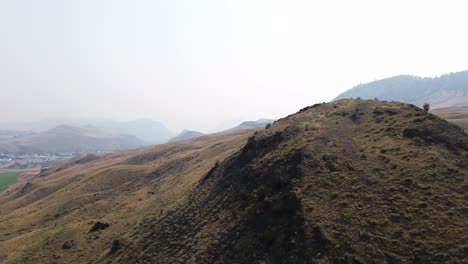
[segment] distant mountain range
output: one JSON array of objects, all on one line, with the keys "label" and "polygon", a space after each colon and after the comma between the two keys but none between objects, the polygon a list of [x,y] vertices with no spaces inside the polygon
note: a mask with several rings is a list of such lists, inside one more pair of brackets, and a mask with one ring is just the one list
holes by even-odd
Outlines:
[{"label": "distant mountain range", "polygon": [[468,106],[468,70],[463,72],[451,73],[435,78],[423,78],[414,76],[404,75],[389,78],[355,86],[355,87],[337,96],[333,101],[352,98],[372,99],[376,98],[380,100],[391,101],[399,101],[414,104],[420,106],[427,102],[430,104],[432,109],[439,108]]},{"label": "distant mountain range", "polygon": [[[274,122],[276,120],[270,119],[258,119],[260,120],[242,122],[242,123],[234,127],[218,132],[216,133],[228,133],[243,130],[258,128],[263,127]],[[172,142],[185,141],[197,138],[206,135],[206,134],[196,131],[194,131],[185,129],[182,131],[176,136],[167,142]]]},{"label": "distant mountain range", "polygon": [[[0,153],[13,154],[32,154],[55,153],[94,153],[133,149],[150,145],[189,140],[205,135],[204,133],[190,130],[184,130],[176,136],[161,123],[148,119],[143,119],[125,122],[120,122],[109,120],[95,120],[72,118],[57,118],[27,123],[2,125],[0,128]],[[219,133],[262,127],[275,120],[269,119],[260,119],[256,121],[250,121],[244,122],[230,129],[225,130]]]},{"label": "distant mountain range", "polygon": [[184,141],[197,138],[202,136],[206,134],[200,133],[202,132],[187,130],[186,129],[181,132],[175,137],[170,140],[169,141],[169,142],[173,142]]},{"label": "distant mountain range", "polygon": [[120,150],[125,150],[138,148],[144,146],[143,142],[134,136],[122,135],[117,135],[101,131],[91,127],[81,128],[65,125],[61,125],[48,130],[40,132],[6,131],[0,131],[0,153],[15,154],[34,154],[57,153],[91,153],[110,152]]},{"label": "distant mountain range", "polygon": [[223,132],[229,132],[247,129],[250,129],[262,127],[272,123],[276,120],[273,119],[259,119],[255,121],[248,121],[244,122],[237,126],[232,128],[225,131]]},{"label": "distant mountain range", "polygon": [[174,133],[172,132],[160,122],[149,119],[144,119],[122,122],[110,120],[101,120],[77,118],[52,118],[54,119],[49,119],[26,123],[18,124],[4,124],[0,127],[3,129],[29,131],[39,132],[48,130],[64,124],[75,127],[84,127],[98,130],[116,135],[124,135],[135,136],[147,145],[164,143],[174,136]]}]

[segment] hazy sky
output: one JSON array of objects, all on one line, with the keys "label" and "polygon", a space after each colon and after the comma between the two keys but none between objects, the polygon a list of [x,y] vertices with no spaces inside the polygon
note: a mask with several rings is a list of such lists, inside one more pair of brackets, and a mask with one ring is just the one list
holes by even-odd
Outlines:
[{"label": "hazy sky", "polygon": [[58,116],[93,117],[127,120],[141,118],[150,118],[161,121],[174,131],[185,128],[205,131],[226,120],[251,120],[263,117],[278,118],[320,101],[329,101],[339,93],[359,83],[400,74],[431,76],[468,69],[467,1],[419,1],[415,0],[323,1],[189,0],[185,1],[129,0],[0,0],[0,122],[26,121]]}]

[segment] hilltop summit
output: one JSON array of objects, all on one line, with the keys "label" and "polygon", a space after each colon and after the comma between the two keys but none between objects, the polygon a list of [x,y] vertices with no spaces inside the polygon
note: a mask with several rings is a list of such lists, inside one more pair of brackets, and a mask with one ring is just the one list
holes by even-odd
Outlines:
[{"label": "hilltop summit", "polygon": [[173,138],[168,141],[169,142],[185,141],[197,138],[206,135],[202,133],[197,131],[188,130],[184,129],[184,130],[180,132],[177,136]]},{"label": "hilltop summit", "polygon": [[198,140],[171,143],[142,150],[106,155],[83,160],[75,160],[49,171],[25,185],[0,195],[0,258],[5,263],[48,263],[57,259],[64,262],[139,263],[451,263],[461,263],[464,257],[467,237],[465,196],[468,173],[468,135],[460,128],[413,105],[379,101],[342,100],[306,107],[297,113],[276,121],[268,129],[239,131],[228,134],[217,134],[203,137]]}]

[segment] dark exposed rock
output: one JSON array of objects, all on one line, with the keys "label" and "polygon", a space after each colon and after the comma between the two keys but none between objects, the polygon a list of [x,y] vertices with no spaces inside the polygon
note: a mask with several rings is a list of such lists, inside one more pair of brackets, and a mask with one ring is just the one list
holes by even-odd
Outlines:
[{"label": "dark exposed rock", "polygon": [[107,223],[103,223],[99,221],[95,223],[91,229],[90,232],[94,232],[98,231],[103,230],[109,227],[109,224]]},{"label": "dark exposed rock", "polygon": [[19,195],[23,195],[30,191],[32,187],[32,184],[29,182],[27,182],[21,189],[19,192]]},{"label": "dark exposed rock", "polygon": [[119,240],[113,240],[111,248],[109,253],[111,254],[115,254],[121,247],[121,244]]},{"label": "dark exposed rock", "polygon": [[215,164],[208,172],[203,178],[201,181],[201,183],[205,182],[208,178],[209,179],[210,176],[213,175],[213,174],[219,166],[219,162],[218,160]]},{"label": "dark exposed rock", "polygon": [[364,113],[363,110],[358,107],[356,107],[354,111],[351,115],[350,117],[353,122],[355,123],[359,121],[361,116],[365,114]]},{"label": "dark exposed rock", "polygon": [[50,168],[46,167],[41,167],[39,175],[41,177],[45,176],[48,172],[48,169]]},{"label": "dark exposed rock", "polygon": [[468,141],[466,138],[466,134],[463,129],[453,124],[441,119],[436,120],[417,123],[404,129],[402,134],[406,137],[411,138],[419,138],[423,140],[428,143],[440,144],[444,144],[448,149],[455,150],[459,148],[466,150],[468,150]]},{"label": "dark exposed rock", "polygon": [[313,228],[313,242],[314,246],[319,248],[323,248],[327,247],[330,243],[329,239],[327,238],[320,227],[317,226]]},{"label": "dark exposed rock", "polygon": [[404,109],[394,108],[386,108],[376,107],[373,113],[377,115],[382,115],[386,114],[391,115],[391,116],[396,115],[404,111],[402,110]]},{"label": "dark exposed rock", "polygon": [[311,106],[308,106],[299,110],[299,114],[300,113],[307,111],[307,110],[315,108],[321,106],[319,105],[323,105],[319,103],[317,104],[315,104]]},{"label": "dark exposed rock", "polygon": [[64,243],[62,246],[63,249],[70,249],[75,245],[74,240],[70,240],[65,242]]},{"label": "dark exposed rock", "polygon": [[464,157],[454,164],[457,166],[461,168],[466,168],[464,169],[468,168],[468,155],[465,155]]},{"label": "dark exposed rock", "polygon": [[337,169],[336,163],[337,157],[336,155],[332,155],[326,154],[325,156],[324,154],[322,158],[325,162],[325,166],[332,172],[336,171]]},{"label": "dark exposed rock", "polygon": [[284,140],[285,140],[286,136],[284,132],[277,132],[272,135],[267,137],[257,138],[253,136],[249,138],[247,143],[244,147],[239,157],[239,161],[242,163],[246,163],[250,161],[254,157],[257,155],[262,155],[272,150]]},{"label": "dark exposed rock", "polygon": [[91,162],[96,160],[99,159],[99,156],[91,154],[89,154],[85,156],[80,158],[75,159],[71,161],[70,160],[71,164],[83,164]]}]

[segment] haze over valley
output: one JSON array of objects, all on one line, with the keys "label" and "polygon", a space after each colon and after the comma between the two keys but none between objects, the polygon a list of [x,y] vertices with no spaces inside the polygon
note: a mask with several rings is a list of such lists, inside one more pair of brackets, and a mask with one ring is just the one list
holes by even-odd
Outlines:
[{"label": "haze over valley", "polygon": [[466,33],[468,3],[460,0],[434,1],[350,1],[202,0],[198,1],[170,0],[35,1],[17,0],[0,2],[0,264],[82,263],[325,264],[411,263],[420,264],[465,264],[468,256],[468,184],[468,40]]}]

